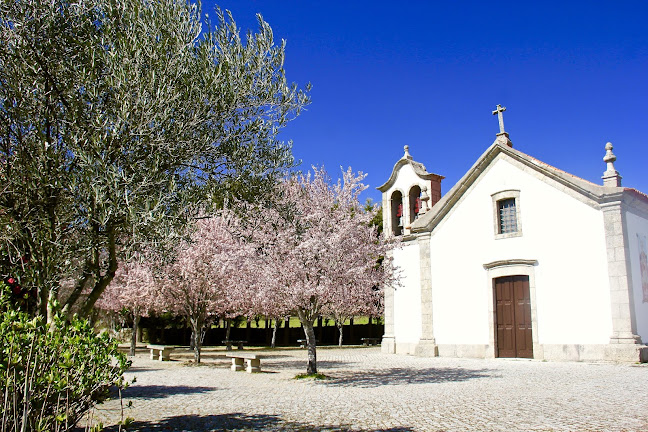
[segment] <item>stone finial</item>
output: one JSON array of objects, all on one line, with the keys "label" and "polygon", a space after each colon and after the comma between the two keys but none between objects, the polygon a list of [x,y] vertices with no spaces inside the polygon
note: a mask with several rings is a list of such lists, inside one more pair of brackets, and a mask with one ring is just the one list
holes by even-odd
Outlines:
[{"label": "stone finial", "polygon": [[622,178],[616,170],[614,164],[617,158],[612,151],[613,150],[613,146],[611,142],[608,142],[605,147],[606,154],[602,160],[607,164],[607,168],[602,177],[604,186],[619,187],[621,186],[621,180]]},{"label": "stone finial", "polygon": [[429,199],[430,199],[427,186],[423,185],[421,189],[421,197],[420,195],[421,205],[419,211],[419,215],[422,215],[429,211]]},{"label": "stone finial", "polygon": [[409,145],[405,145],[404,148],[404,154],[403,158],[406,159],[413,159],[409,152]]},{"label": "stone finial", "polygon": [[504,130],[503,112],[506,111],[506,107],[502,107],[499,103],[495,110],[491,113],[498,116],[499,126],[500,132],[496,135],[496,139],[493,143],[498,143],[502,145],[506,145],[510,147],[514,146],[509,138],[509,134]]}]

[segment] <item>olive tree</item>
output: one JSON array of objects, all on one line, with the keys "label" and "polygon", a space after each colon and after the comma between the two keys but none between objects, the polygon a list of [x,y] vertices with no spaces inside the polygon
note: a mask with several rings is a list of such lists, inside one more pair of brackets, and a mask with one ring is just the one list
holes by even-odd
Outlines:
[{"label": "olive tree", "polygon": [[271,28],[259,15],[257,32],[242,38],[230,13],[217,10],[215,23],[206,25],[199,6],[187,0],[27,0],[0,3],[0,174],[6,183],[0,189],[0,218],[5,225],[0,247],[0,275],[18,277],[22,285],[38,290],[39,313],[52,315],[46,306],[57,298],[69,309],[89,314],[98,298],[113,279],[120,260],[144,243],[163,244],[179,237],[186,222],[208,206],[218,207],[225,199],[259,195],[294,163],[290,145],[277,140],[279,131],[289,121],[295,118],[309,101],[308,93],[287,82],[283,68],[285,41],[275,45]]}]

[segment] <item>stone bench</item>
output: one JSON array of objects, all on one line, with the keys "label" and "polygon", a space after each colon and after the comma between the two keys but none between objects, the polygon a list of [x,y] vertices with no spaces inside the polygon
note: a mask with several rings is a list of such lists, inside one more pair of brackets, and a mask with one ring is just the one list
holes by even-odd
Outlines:
[{"label": "stone bench", "polygon": [[256,373],[261,372],[260,363],[262,357],[258,354],[244,353],[227,353],[226,356],[233,359],[232,360],[231,370],[236,371],[240,371],[244,369],[244,361],[246,365],[245,370],[249,373]]},{"label": "stone bench", "polygon": [[148,345],[147,348],[150,349],[150,356],[151,360],[168,361],[170,360],[170,354],[175,348],[175,346],[159,345]]},{"label": "stone bench", "polygon": [[232,345],[237,345],[237,349],[239,350],[243,350],[244,349],[244,345],[247,344],[247,341],[241,341],[227,340],[223,340],[222,342],[226,347],[227,352],[232,350]]},{"label": "stone bench", "polygon": [[381,338],[361,338],[361,340],[365,346],[373,345],[377,345],[381,342]]}]

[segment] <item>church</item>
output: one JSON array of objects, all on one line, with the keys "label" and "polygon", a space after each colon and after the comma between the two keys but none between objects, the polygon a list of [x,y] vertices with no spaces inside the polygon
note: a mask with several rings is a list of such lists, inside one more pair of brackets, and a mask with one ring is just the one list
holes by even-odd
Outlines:
[{"label": "church", "polygon": [[397,161],[387,182],[378,188],[382,193],[384,232],[401,238],[400,247],[393,251],[394,263],[400,271],[400,285],[385,289],[385,332],[382,343],[383,352],[430,356],[493,358],[501,357],[555,360],[644,362],[648,359],[648,275],[648,196],[638,190],[621,187],[621,176],[616,170],[612,143],[606,143],[603,161],[606,165],[601,184],[592,183],[544,163],[514,148],[503,123],[503,108],[499,104],[493,114],[498,115],[500,130],[495,140],[470,169],[445,195],[440,194],[443,176],[428,172],[423,164],[415,161],[406,145],[403,157]]}]

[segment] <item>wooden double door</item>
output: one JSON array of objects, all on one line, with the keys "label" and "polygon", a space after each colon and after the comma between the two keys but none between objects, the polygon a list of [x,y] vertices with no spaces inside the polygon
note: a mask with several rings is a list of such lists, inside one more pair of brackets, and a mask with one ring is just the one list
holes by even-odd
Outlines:
[{"label": "wooden double door", "polygon": [[494,283],[496,310],[496,337],[497,357],[510,357],[533,358],[533,346],[530,289],[529,288],[529,276],[507,276],[494,279]]}]

